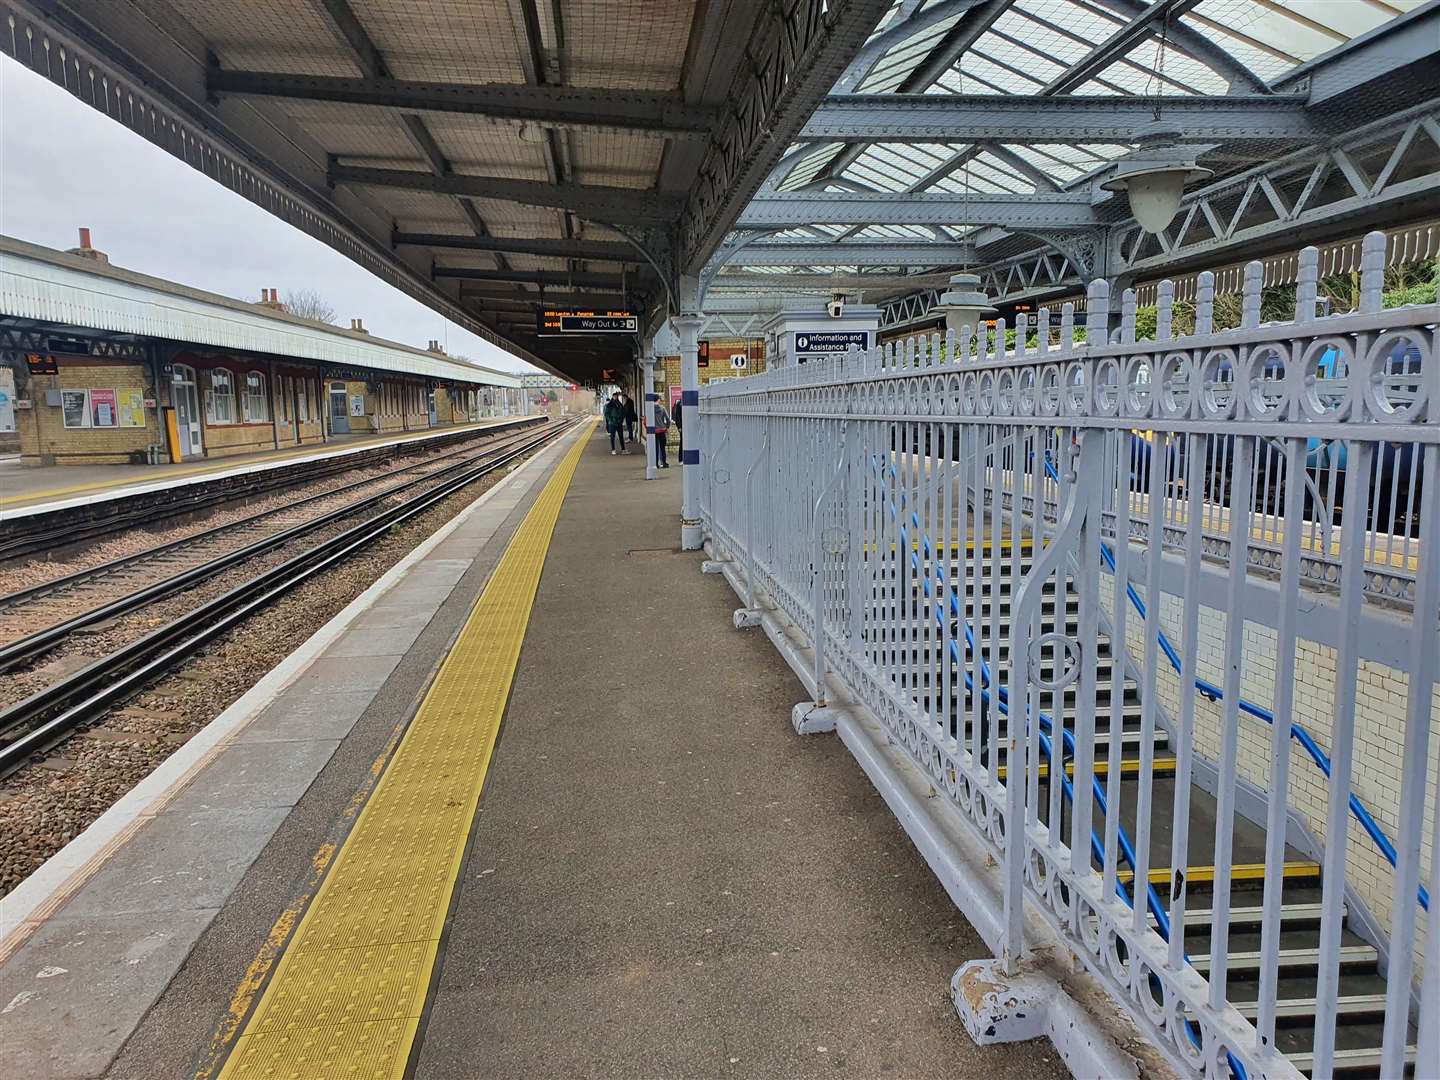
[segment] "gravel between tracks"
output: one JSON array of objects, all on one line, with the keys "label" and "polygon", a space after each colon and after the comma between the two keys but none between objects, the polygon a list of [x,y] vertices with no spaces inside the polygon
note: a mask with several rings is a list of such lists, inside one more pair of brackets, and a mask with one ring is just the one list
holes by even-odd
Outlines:
[{"label": "gravel between tracks", "polygon": [[456,515],[523,461],[481,479],[439,506],[397,528],[366,551],[310,581],[201,652],[187,666],[77,734],[41,761],[30,763],[0,782],[0,898],[5,895],[233,702],[426,537]]}]

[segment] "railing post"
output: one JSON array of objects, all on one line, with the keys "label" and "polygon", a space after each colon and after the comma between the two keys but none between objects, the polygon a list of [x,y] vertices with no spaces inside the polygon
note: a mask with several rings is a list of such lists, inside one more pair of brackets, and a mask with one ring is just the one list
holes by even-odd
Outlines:
[{"label": "railing post", "polygon": [[756,560],[754,538],[754,525],[755,517],[752,498],[754,472],[759,465],[768,459],[770,440],[770,432],[768,418],[762,418],[763,432],[761,446],[756,456],[747,469],[745,488],[746,533],[745,537],[747,574],[747,584],[746,607],[752,613],[757,611],[755,592],[755,568]]}]

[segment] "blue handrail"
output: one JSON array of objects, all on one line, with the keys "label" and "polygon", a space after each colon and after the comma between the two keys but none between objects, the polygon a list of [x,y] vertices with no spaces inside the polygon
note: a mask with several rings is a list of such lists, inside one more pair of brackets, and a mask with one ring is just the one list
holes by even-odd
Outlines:
[{"label": "blue handrail", "polygon": [[[1363,803],[1352,791],[1347,800],[1352,813],[1392,867],[1396,867],[1398,856],[1395,848]],[[1308,753],[1327,779],[1331,777],[1332,763],[1310,733],[1302,726],[1291,721],[1290,734]],[[1277,720],[1272,712],[1241,697],[1237,705],[1238,709],[1273,726]],[[1183,671],[1180,657],[1163,630],[1157,628],[1158,643],[1176,673]],[[1198,676],[1194,682],[1198,692],[1213,701],[1223,700],[1223,689]],[[1146,617],[1146,607],[1132,586],[1127,580],[1126,591],[1132,605],[1142,619]],[[1101,557],[1113,574],[1117,570],[1112,550],[1102,540]],[[1424,910],[1429,911],[1429,893],[1423,884],[1418,887],[1418,900]],[[1058,485],[1060,480],[1047,451],[1044,462],[1047,473]],[[1137,438],[1132,431],[1131,440]]]}]

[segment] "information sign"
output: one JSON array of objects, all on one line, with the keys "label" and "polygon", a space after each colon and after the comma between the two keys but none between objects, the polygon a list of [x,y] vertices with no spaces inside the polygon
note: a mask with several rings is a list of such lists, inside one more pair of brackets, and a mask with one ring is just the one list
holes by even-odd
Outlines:
[{"label": "information sign", "polygon": [[119,419],[119,426],[127,428],[140,428],[145,426],[145,402],[143,391],[135,389],[120,390],[118,397]]},{"label": "information sign", "polygon": [[98,428],[117,427],[119,422],[117,396],[115,389],[91,389],[89,393],[91,426]]},{"label": "information sign", "polygon": [[537,331],[540,336],[551,336],[601,334],[633,334],[638,332],[638,316],[631,312],[620,310],[607,310],[599,311],[564,309],[544,309],[539,312]]},{"label": "information sign", "polygon": [[64,428],[85,428],[90,426],[87,405],[87,394],[85,390],[60,390],[60,396]]},{"label": "information sign", "polygon": [[869,331],[795,331],[794,336],[794,355],[799,356],[817,356],[845,354],[852,345],[861,349],[867,348],[869,343]]},{"label": "information sign", "polygon": [[58,364],[54,355],[44,354],[27,354],[26,360],[29,373],[33,375],[58,374]]}]

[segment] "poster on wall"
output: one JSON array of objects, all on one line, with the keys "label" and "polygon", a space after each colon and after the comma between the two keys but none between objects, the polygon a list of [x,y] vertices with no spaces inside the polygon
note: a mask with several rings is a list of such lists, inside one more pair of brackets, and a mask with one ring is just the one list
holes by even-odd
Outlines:
[{"label": "poster on wall", "polygon": [[83,390],[61,390],[60,394],[64,428],[85,428],[90,426],[87,404],[87,392]]},{"label": "poster on wall", "polygon": [[127,389],[118,392],[119,426],[127,428],[140,428],[146,425],[145,411],[146,401],[142,391],[137,389]]},{"label": "poster on wall", "polygon": [[89,393],[91,427],[106,428],[118,426],[117,395],[115,389],[91,389]]},{"label": "poster on wall", "polygon": [[350,396],[350,415],[353,417],[362,417],[365,415],[364,410],[364,400],[363,395],[356,394]]}]

